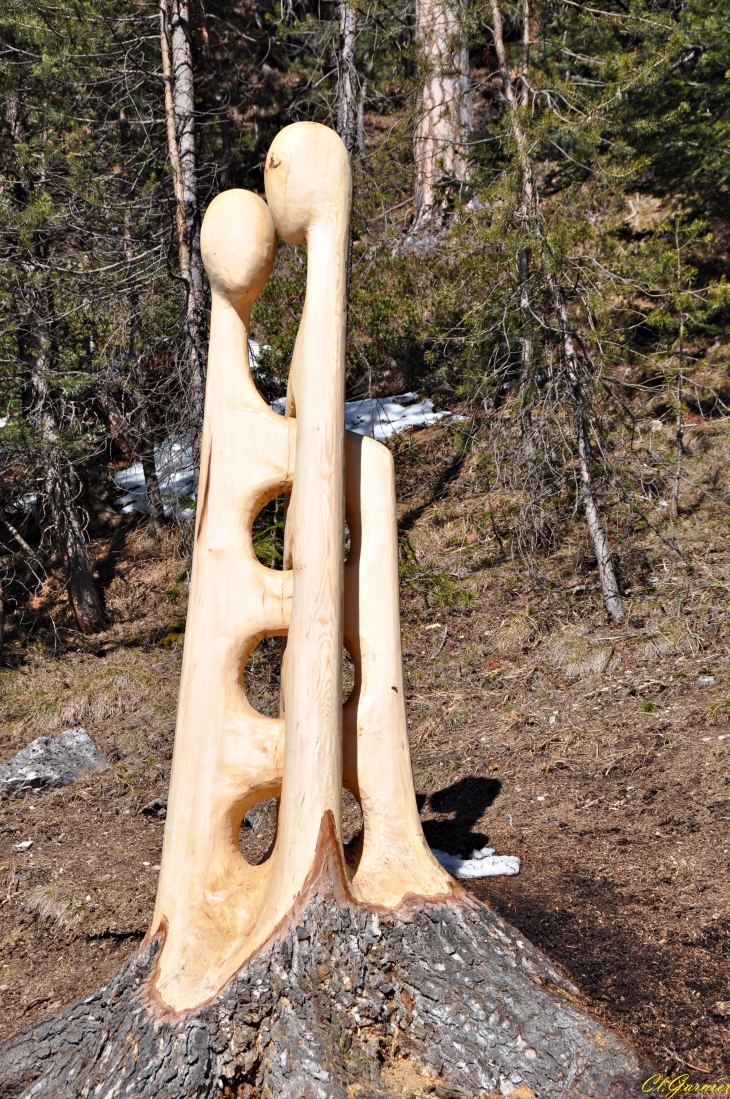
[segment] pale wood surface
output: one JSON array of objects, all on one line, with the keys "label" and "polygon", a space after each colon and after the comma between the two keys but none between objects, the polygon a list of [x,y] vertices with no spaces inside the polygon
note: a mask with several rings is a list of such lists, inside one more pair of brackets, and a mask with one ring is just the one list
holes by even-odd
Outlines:
[{"label": "pale wood surface", "polygon": [[312,867],[322,819],[328,810],[333,814],[339,839],[342,813],[342,610],[344,550],[344,389],[346,322],[346,268],[351,198],[350,168],[344,145],[334,131],[315,123],[298,123],[284,129],[273,142],[266,159],[265,182],[267,200],[278,231],[287,243],[307,243],[307,281],[305,303],[289,375],[288,415],[297,418],[295,478],[286,517],[286,551],[293,573],[292,611],[287,644],[283,696],[286,731],[279,822],[278,869],[262,909],[256,933],[263,939],[291,908]]},{"label": "pale wood surface", "polygon": [[396,503],[393,458],[388,448],[375,440],[346,432],[346,510],[351,546],[345,570],[345,642],[356,669],[355,687],[344,708],[344,781],[360,801],[364,820],[361,855],[350,887],[359,902],[395,908],[409,893],[432,896],[450,891],[454,882],[433,857],[423,834],[414,792],[406,718],[400,632]]},{"label": "pale wood surface", "polygon": [[[455,885],[431,855],[421,831],[411,775],[401,662],[394,476],[391,453],[380,443],[347,434],[348,520],[353,544],[344,578],[345,433],[344,429],[345,287],[351,187],[348,159],[338,135],[318,124],[298,123],[280,132],[265,163],[268,206],[251,192],[227,191],[212,202],[203,225],[203,253],[212,288],[211,334],[196,539],[173,766],[158,899],[150,934],[167,929],[156,985],[163,1000],[178,1010],[195,1008],[214,995],[285,919],[310,878],[324,815],[331,813],[340,850],[343,780],[361,801],[365,828],[350,886],[358,902],[394,908],[408,895],[447,895]],[[273,267],[275,226],[287,242],[307,244],[307,293],[291,367],[286,419],[275,415],[257,392],[249,367],[248,338],[251,308]],[[282,720],[268,719],[252,709],[241,687],[245,662],[262,637],[288,634],[282,680]],[[271,498],[288,491],[284,571],[267,570],[255,557],[250,531],[259,509]],[[242,815],[258,800],[280,797],[277,841],[269,858],[259,866],[247,865],[237,846]],[[342,696],[343,612],[358,685],[345,710],[346,758],[344,765]]]},{"label": "pale wood surface", "polygon": [[212,290],[211,332],[196,535],[173,764],[157,903],[151,931],[167,923],[167,941],[160,960],[158,988],[165,1001],[178,1008],[196,1006],[217,992],[237,966],[231,956],[249,932],[273,864],[251,867],[239,854],[238,832],[244,812],[260,799],[279,793],[283,762],[283,723],[254,712],[240,686],[247,657],[262,637],[286,632],[290,615],[291,573],[270,571],[258,562],[252,546],[251,526],[262,504],[292,484],[295,457],[294,424],[276,415],[257,392],[250,372],[248,348],[249,310],[271,271],[275,252],[275,230],[266,204],[252,192],[230,191],[219,195],[210,206],[203,229],[203,252]]},{"label": "pale wood surface", "polygon": [[[421,832],[411,777],[400,645],[397,542],[393,464],[387,447],[344,432],[345,263],[350,194],[349,170],[340,139],[323,127],[299,123],[282,132],[269,155],[266,186],[271,208],[250,192],[228,191],[213,200],[203,228],[203,252],[212,287],[211,336],[195,551],[171,786],[156,912],[147,940],[108,985],[0,1047],[0,1093],[20,1099],[132,1094],[141,1099],[206,1098],[251,1092],[291,1099],[345,1099],[355,1091],[399,1099],[402,1062],[466,1096],[511,1090],[515,1080],[564,1099],[629,1099],[649,1073],[631,1048],[576,1005],[577,990],[496,913],[467,896],[434,861]],[[286,239],[307,243],[307,296],[293,363],[286,419],[274,415],[255,389],[247,358],[250,309],[273,267],[275,225]],[[261,638],[287,632],[283,720],[268,719],[252,710],[241,687],[246,659]],[[244,862],[237,843],[246,808],[271,795],[282,800],[277,839],[269,859],[256,868]],[[251,527],[262,504],[289,491],[284,571],[267,570],[255,558]],[[364,822],[360,846],[343,858],[340,821],[343,780],[361,800]],[[345,639],[356,667],[356,686],[343,715],[341,692],[343,619]],[[352,545],[344,568],[344,495]]]}]

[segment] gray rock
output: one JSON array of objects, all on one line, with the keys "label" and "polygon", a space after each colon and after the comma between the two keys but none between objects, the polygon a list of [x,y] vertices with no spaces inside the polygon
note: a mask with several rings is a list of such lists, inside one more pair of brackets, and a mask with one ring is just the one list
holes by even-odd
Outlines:
[{"label": "gray rock", "polygon": [[155,816],[161,819],[166,819],[168,799],[165,795],[154,799],[140,810],[143,815]]},{"label": "gray rock", "polygon": [[76,727],[62,732],[54,738],[40,737],[33,741],[8,761],[0,765],[0,798],[20,797],[34,791],[58,788],[71,784],[76,781],[84,769],[104,770],[109,764],[84,728]]}]

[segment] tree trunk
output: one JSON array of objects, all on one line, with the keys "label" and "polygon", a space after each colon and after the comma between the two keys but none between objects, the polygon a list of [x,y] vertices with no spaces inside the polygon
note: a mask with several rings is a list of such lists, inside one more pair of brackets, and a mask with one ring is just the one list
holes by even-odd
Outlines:
[{"label": "tree trunk", "polygon": [[105,612],[93,576],[82,524],[76,501],[78,494],[78,481],[72,465],[58,448],[51,448],[45,454],[45,497],[49,505],[53,526],[63,562],[69,600],[79,629],[83,633],[93,633],[103,629],[107,624]]},{"label": "tree trunk", "polygon": [[[265,182],[268,205],[252,192],[228,190],[211,202],[203,229],[203,249],[212,292],[211,339],[200,495],[175,747],[157,904],[145,943],[108,986],[0,1046],[0,1097],[62,1099],[98,1094],[153,1099],[224,1096],[241,1099],[401,1099],[403,1073],[462,1095],[506,1094],[523,1084],[544,1097],[629,1099],[649,1072],[634,1049],[583,1009],[572,984],[497,914],[468,896],[435,860],[421,829],[410,766],[398,608],[398,560],[394,466],[389,449],[371,439],[344,433],[345,281],[351,185],[346,150],[337,135],[316,123],[298,123],[282,131],[267,154]],[[276,228],[287,243],[307,243],[307,292],[290,374],[286,418],[276,416],[256,391],[248,362],[250,310],[273,267]],[[283,716],[274,720],[254,711],[241,689],[241,670],[259,639],[288,635],[282,678]],[[249,534],[260,506],[281,492],[291,492],[286,521],[284,570],[267,570],[256,560]],[[264,862],[247,864],[236,843],[243,817],[257,802],[280,798],[277,839]],[[364,821],[360,839],[344,853],[341,824],[342,784],[359,800]],[[344,708],[340,699],[343,638],[355,666],[355,687]],[[345,507],[352,548],[343,569]]]},{"label": "tree trunk", "polygon": [[[624,621],[625,614],[615,571],[612,553],[598,507],[592,469],[590,443],[585,414],[585,406],[577,356],[563,290],[557,277],[550,272],[548,282],[560,330],[563,356],[571,389],[571,399],[575,424],[581,498],[588,528],[594,546],[605,607],[613,622],[618,625]],[[537,189],[535,185],[526,134],[521,124],[518,111],[519,104],[510,72],[505,48],[499,0],[490,0],[493,20],[494,42],[521,173],[521,203],[519,212],[524,228],[531,224],[543,248],[547,250],[542,227]],[[529,310],[528,267],[529,255],[522,249],[520,255],[520,301],[525,319]],[[529,2],[525,1],[523,11],[525,22],[523,29],[523,73],[526,79],[526,69],[529,58]],[[523,369],[525,364],[525,345],[523,341]]]},{"label": "tree trunk", "polygon": [[97,400],[105,420],[110,437],[121,453],[124,459],[131,462],[135,459],[136,449],[130,435],[131,427],[126,414],[120,406],[114,394],[106,381],[104,380],[97,391]]},{"label": "tree trunk", "polygon": [[188,367],[191,384],[191,413],[197,451],[202,421],[205,381],[203,341],[205,306],[202,259],[200,249],[200,215],[197,191],[197,159],[195,139],[195,116],[194,81],[188,0],[171,0],[171,15],[168,11],[167,0],[159,0],[162,71],[165,91],[166,129],[175,200],[180,271],[186,287],[185,326]]},{"label": "tree trunk", "polygon": [[459,0],[416,0],[416,34],[424,70],[424,81],[414,133],[416,225],[428,220],[444,210],[445,196],[440,193],[441,188],[458,186],[469,179],[468,135],[473,125],[468,48],[463,42],[462,13]]},{"label": "tree trunk", "polygon": [[156,468],[154,446],[151,442],[145,439],[140,450],[140,456],[145,482],[149,513],[150,526],[154,536],[159,536],[164,526],[164,506],[159,486]]},{"label": "tree trunk", "polygon": [[77,501],[79,493],[78,479],[71,463],[62,452],[58,439],[59,430],[54,411],[49,381],[50,361],[50,342],[46,320],[46,304],[43,293],[36,287],[29,292],[29,314],[28,318],[30,375],[26,396],[26,411],[29,422],[38,428],[44,445],[42,456],[44,471],[44,497],[50,513],[52,532],[62,559],[69,601],[79,629],[84,633],[98,632],[107,626],[106,614],[93,575],[84,533],[84,527]]},{"label": "tree trunk", "polygon": [[357,23],[357,10],[351,0],[339,0],[340,39],[338,58],[338,78],[337,101],[338,111],[337,130],[351,158],[357,147],[358,125],[358,107],[356,57]]},{"label": "tree trunk", "polygon": [[625,614],[614,566],[612,553],[598,507],[593,478],[590,441],[586,422],[583,396],[578,363],[563,292],[556,277],[551,274],[549,281],[562,338],[564,359],[571,387],[577,443],[581,497],[587,524],[594,548],[605,607],[614,624],[619,625],[625,620]]}]

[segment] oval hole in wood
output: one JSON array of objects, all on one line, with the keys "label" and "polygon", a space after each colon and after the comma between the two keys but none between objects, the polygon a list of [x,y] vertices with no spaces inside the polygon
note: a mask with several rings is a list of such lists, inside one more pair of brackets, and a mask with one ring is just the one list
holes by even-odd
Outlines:
[{"label": "oval hole in wood", "polygon": [[243,690],[251,706],[264,716],[277,718],[280,714],[280,697],[282,637],[275,636],[261,640],[249,657],[245,666],[243,678]]},{"label": "oval hole in wood", "polygon": [[253,524],[252,533],[253,547],[258,560],[267,567],[278,570],[283,568],[284,509],[285,495],[280,494],[265,505],[258,514]]},{"label": "oval hole in wood", "polygon": [[246,813],[239,832],[239,848],[245,861],[252,865],[260,865],[270,857],[276,838],[278,814],[278,799],[270,798],[257,803]]}]

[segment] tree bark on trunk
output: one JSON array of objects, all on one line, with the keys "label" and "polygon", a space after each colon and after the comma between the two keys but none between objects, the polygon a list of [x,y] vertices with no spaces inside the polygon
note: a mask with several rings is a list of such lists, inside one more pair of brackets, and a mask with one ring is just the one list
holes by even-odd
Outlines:
[{"label": "tree bark on trunk", "polygon": [[38,428],[43,442],[44,497],[49,510],[54,538],[62,559],[69,601],[79,629],[84,633],[98,632],[107,626],[107,618],[93,575],[84,533],[84,526],[78,505],[79,485],[75,470],[59,445],[59,433],[48,378],[50,367],[50,342],[46,321],[46,306],[43,293],[36,286],[29,292],[29,314],[28,318],[30,371],[27,413],[29,422]]},{"label": "tree bark on trunk", "polygon": [[185,320],[186,350],[192,395],[191,412],[197,452],[202,422],[205,382],[203,339],[205,308],[202,259],[200,249],[200,215],[197,190],[197,159],[195,137],[194,81],[188,0],[171,0],[171,13],[166,0],[159,1],[162,72],[164,85],[167,142],[173,180],[180,270],[186,289]]},{"label": "tree bark on trunk", "polygon": [[338,111],[337,130],[351,158],[357,147],[358,121],[358,85],[356,65],[357,10],[351,0],[339,0],[340,39],[338,57],[338,77],[337,100]]},{"label": "tree bark on trunk", "polygon": [[94,633],[105,628],[107,622],[104,610],[92,572],[82,523],[76,502],[78,495],[78,480],[71,464],[57,447],[53,447],[46,452],[45,465],[45,497],[48,502],[67,580],[68,597],[81,633]]},{"label": "tree bark on trunk", "polygon": [[414,132],[416,226],[443,212],[445,202],[439,193],[442,185],[458,186],[469,179],[468,135],[473,125],[473,111],[470,87],[469,53],[463,39],[462,12],[459,0],[416,0],[416,35],[424,71],[424,80]]},{"label": "tree bark on trunk", "polygon": [[[560,330],[563,356],[571,389],[571,399],[575,425],[581,499],[588,528],[595,550],[604,604],[613,624],[621,624],[625,617],[612,554],[598,506],[592,470],[590,441],[585,415],[585,405],[578,361],[563,290],[557,277],[550,272],[548,283]],[[519,105],[506,54],[499,0],[490,0],[495,48],[510,118],[510,124],[521,172],[521,203],[519,214],[525,227],[532,222],[535,235],[544,244],[537,189],[535,185],[526,134],[520,122],[518,111]],[[529,1],[525,0],[523,38],[523,65],[525,80],[529,53]],[[524,248],[520,254],[520,303],[524,305],[523,317],[529,308],[528,282],[523,277],[523,262],[527,260]],[[523,341],[523,368],[525,364],[525,345]]]},{"label": "tree bark on trunk", "polygon": [[160,535],[164,526],[164,506],[156,470],[154,445],[150,440],[149,433],[144,434],[140,451],[140,459],[142,466],[147,496],[150,526],[155,537]]},{"label": "tree bark on trunk", "polygon": [[562,338],[564,359],[571,388],[578,454],[580,493],[589,532],[593,543],[605,607],[614,624],[619,625],[625,620],[625,613],[619,589],[610,545],[602,520],[597,502],[592,470],[592,459],[589,434],[585,418],[584,402],[578,362],[568,314],[562,289],[556,277],[551,275],[549,281]]}]

